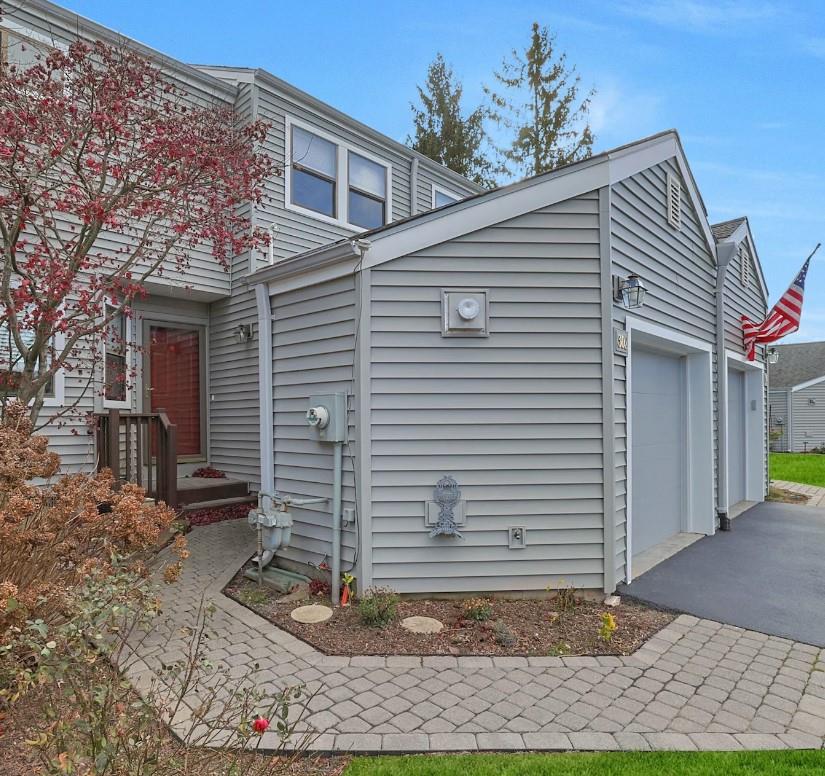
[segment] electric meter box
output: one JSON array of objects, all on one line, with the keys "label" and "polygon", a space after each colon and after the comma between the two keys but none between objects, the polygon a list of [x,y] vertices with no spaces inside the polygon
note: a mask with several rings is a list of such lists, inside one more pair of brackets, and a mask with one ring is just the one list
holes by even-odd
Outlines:
[{"label": "electric meter box", "polygon": [[[346,442],[348,429],[347,412],[347,393],[342,393],[312,395],[309,399],[307,418],[309,425],[316,430],[319,440],[327,442]],[[327,412],[321,412],[319,408],[324,408]]]},{"label": "electric meter box", "polygon": [[486,290],[474,289],[442,289],[442,335],[446,337],[488,337],[488,294]]}]

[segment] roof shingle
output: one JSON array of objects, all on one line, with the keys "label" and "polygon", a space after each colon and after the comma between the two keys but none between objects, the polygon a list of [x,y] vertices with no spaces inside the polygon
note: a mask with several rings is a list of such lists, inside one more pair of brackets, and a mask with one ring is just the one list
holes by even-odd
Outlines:
[{"label": "roof shingle", "polygon": [[719,240],[725,239],[735,232],[742,223],[746,221],[746,217],[737,218],[715,224],[710,227],[716,239]]},{"label": "roof shingle", "polygon": [[776,346],[779,353],[778,363],[770,365],[769,372],[770,388],[789,388],[819,377],[825,377],[825,342],[811,342],[780,345]]}]

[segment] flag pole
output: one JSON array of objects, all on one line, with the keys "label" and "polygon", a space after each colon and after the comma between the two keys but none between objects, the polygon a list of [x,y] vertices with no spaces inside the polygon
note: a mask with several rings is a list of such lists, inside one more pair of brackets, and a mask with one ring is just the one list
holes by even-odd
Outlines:
[{"label": "flag pole", "polygon": [[810,260],[818,250],[822,244],[818,242],[815,247],[806,260],[806,262]]}]

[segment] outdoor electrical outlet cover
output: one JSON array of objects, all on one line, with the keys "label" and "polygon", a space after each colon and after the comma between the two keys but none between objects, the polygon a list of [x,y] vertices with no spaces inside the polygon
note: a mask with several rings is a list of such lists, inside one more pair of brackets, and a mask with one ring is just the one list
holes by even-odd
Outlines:
[{"label": "outdoor electrical outlet cover", "polygon": [[345,524],[350,524],[355,522],[355,512],[354,508],[348,507],[350,508],[344,508],[342,514],[342,522]]},{"label": "outdoor electrical outlet cover", "polygon": [[509,541],[509,549],[521,549],[527,547],[526,532],[526,526],[511,526],[508,531]]}]

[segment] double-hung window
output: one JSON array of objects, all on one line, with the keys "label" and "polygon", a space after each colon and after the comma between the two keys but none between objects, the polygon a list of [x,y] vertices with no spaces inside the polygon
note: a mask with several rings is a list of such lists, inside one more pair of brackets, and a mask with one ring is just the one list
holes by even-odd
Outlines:
[{"label": "double-hung window", "polygon": [[[128,388],[129,368],[129,353],[128,322],[126,316],[121,313],[114,316],[106,327],[104,343],[104,381],[103,390],[105,407],[128,407],[130,399]],[[107,316],[112,314],[112,310],[107,307]]]},{"label": "double-hung window", "polygon": [[434,185],[432,189],[432,207],[437,208],[457,202],[461,199],[461,197],[447,190],[441,188]]},{"label": "double-hung window", "polygon": [[338,150],[335,144],[296,125],[292,125],[290,196],[292,204],[314,211],[331,218],[337,218],[337,165]]},{"label": "double-hung window", "polygon": [[[17,391],[24,368],[22,355],[16,346],[15,340],[7,324],[3,323],[0,326],[0,395],[6,395],[13,394]],[[46,386],[44,393],[44,406],[61,406],[64,400],[64,371],[60,368]],[[65,343],[65,336],[61,333],[56,333],[48,351],[44,356],[47,368],[51,365],[54,351],[60,351]],[[29,346],[33,343],[35,335],[33,330],[25,329],[19,332],[25,346]]]},{"label": "double-hung window", "polygon": [[386,223],[387,181],[387,168],[350,150],[348,154],[348,220],[352,225],[370,229],[382,226]]}]

